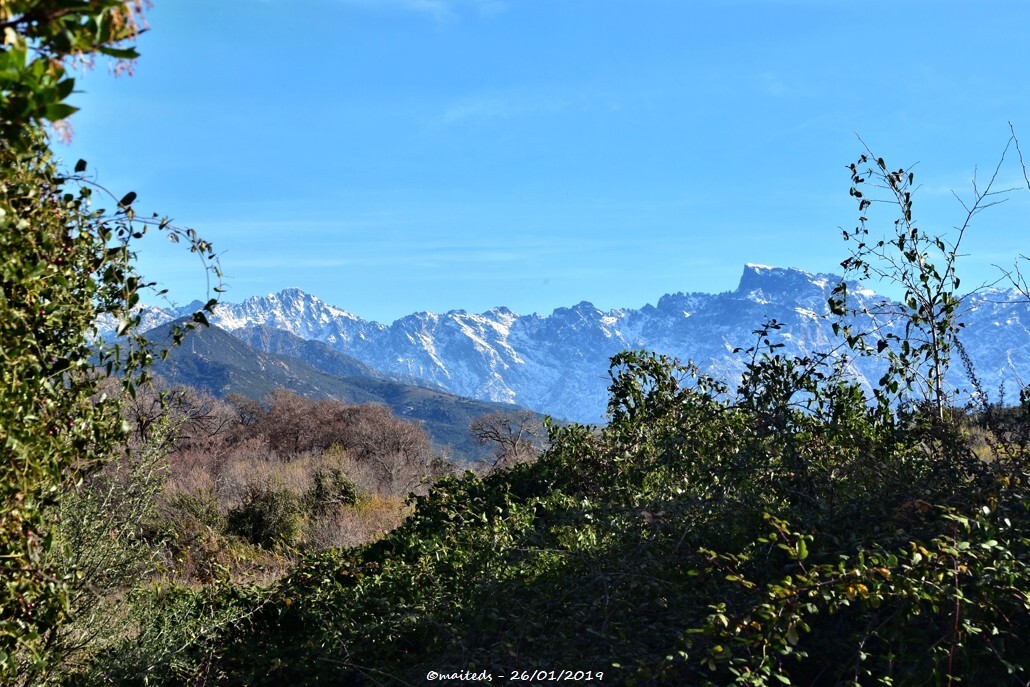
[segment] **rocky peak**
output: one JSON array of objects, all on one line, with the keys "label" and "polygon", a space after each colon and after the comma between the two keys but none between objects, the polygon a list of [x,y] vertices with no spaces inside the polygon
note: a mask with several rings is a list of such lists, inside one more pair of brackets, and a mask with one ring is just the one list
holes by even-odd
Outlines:
[{"label": "rocky peak", "polygon": [[744,268],[739,284],[733,295],[760,302],[790,303],[815,299],[825,301],[834,287],[840,282],[841,277],[830,274],[815,274],[792,268],[780,268],[748,263]]}]

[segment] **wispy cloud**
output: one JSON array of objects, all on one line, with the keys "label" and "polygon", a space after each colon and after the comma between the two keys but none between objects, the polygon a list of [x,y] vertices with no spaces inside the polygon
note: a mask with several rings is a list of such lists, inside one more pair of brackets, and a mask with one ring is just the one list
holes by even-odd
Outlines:
[{"label": "wispy cloud", "polygon": [[344,3],[368,9],[386,9],[412,12],[430,16],[437,20],[453,20],[466,13],[473,13],[479,15],[489,15],[496,14],[507,9],[508,3],[504,0],[340,0]]},{"label": "wispy cloud", "polygon": [[802,74],[791,72],[764,71],[756,75],[756,85],[759,92],[773,98],[801,98],[818,96],[829,86],[834,84],[827,83],[817,74]]},{"label": "wispy cloud", "polygon": [[562,111],[571,104],[568,100],[537,95],[524,94],[481,93],[462,98],[450,104],[439,119],[442,124],[456,124],[471,121],[517,118],[542,115]]},{"label": "wispy cloud", "polygon": [[790,94],[792,89],[787,85],[779,75],[771,72],[766,72],[761,75],[761,90],[768,95],[779,97]]}]

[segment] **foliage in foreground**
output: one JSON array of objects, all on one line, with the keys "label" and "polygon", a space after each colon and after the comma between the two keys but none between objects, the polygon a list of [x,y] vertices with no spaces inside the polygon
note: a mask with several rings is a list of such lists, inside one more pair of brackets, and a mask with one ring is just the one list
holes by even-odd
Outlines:
[{"label": "foliage in foreground", "polygon": [[[968,684],[1025,684],[1030,650],[1030,589],[1026,435],[1028,407],[988,463],[969,452],[969,418],[940,423],[933,412],[889,414],[866,404],[858,387],[834,379],[798,407],[765,392],[792,379],[799,391],[810,377],[790,375],[792,362],[768,355],[752,368],[750,401],[729,397],[717,383],[660,357],[628,352],[614,359],[609,426],[597,432],[581,425],[552,429],[552,446],[539,460],[481,478],[471,474],[443,481],[417,501],[414,515],[390,536],[366,547],[312,554],[279,582],[264,590],[224,586],[194,594],[195,624],[218,609],[234,608],[236,615],[148,675],[151,682],[215,684],[420,684],[428,671],[488,670],[495,675],[538,668],[603,671],[606,681],[624,684],[945,684],[960,676]],[[107,674],[129,675],[140,642],[134,639],[100,657]]]},{"label": "foliage in foreground", "polygon": [[[151,225],[184,242],[218,273],[211,247],[192,231],[170,228],[166,220],[138,218],[132,206],[136,193],[109,197],[110,211],[93,204],[107,193],[85,177],[86,163],[80,160],[71,171],[52,158],[46,125],[65,131],[64,119],[77,109],[65,101],[75,89],[68,67],[87,63],[98,54],[124,61],[137,57],[132,44],[142,24],[143,0],[6,0],[0,4],[4,40],[0,48],[0,246],[2,282],[0,293],[0,680],[37,684],[49,665],[60,659],[62,627],[68,620],[76,577],[87,573],[65,566],[54,535],[59,496],[103,463],[120,455],[126,434],[117,397],[104,388],[100,378],[121,371],[124,389],[131,392],[146,373],[152,354],[133,333],[140,291],[149,285],[135,272],[132,245]],[[94,342],[98,317],[117,321],[123,345],[96,352]],[[210,313],[213,300],[203,307]]]}]

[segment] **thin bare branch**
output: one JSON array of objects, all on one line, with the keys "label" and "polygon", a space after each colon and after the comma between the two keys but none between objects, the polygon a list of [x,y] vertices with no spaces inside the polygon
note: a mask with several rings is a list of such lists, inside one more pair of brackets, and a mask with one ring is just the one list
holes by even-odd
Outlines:
[{"label": "thin bare branch", "polygon": [[1009,121],[1009,126],[1011,134],[1011,139],[1014,143],[1020,160],[1020,163],[1024,178],[1027,188],[1030,189],[1030,176],[1028,173],[1027,168],[1013,124]]}]

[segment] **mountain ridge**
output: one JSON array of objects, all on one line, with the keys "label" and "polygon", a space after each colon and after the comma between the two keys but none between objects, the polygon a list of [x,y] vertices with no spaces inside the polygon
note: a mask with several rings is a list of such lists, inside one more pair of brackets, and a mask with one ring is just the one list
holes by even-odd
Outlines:
[{"label": "mountain ridge", "polygon": [[[624,349],[647,349],[697,363],[701,371],[733,383],[744,369],[744,360],[733,351],[756,344],[756,329],[773,318],[784,325],[777,333],[785,354],[806,355],[831,349],[838,343],[832,331],[827,302],[841,276],[747,263],[736,289],[716,294],[678,292],[661,296],[654,305],[602,310],[588,301],[554,309],[550,315],[520,315],[502,305],[477,314],[458,309],[444,313],[418,312],[398,319],[388,325],[363,319],[295,288],[218,306],[211,322],[245,339],[250,326],[278,328],[302,339],[316,340],[391,378],[410,379],[463,396],[504,403],[516,403],[540,412],[583,422],[602,422],[606,406],[608,358]],[[1011,299],[1011,294],[1000,290],[976,293],[965,299],[967,326],[960,335],[988,391],[1006,382],[1009,389],[1030,377],[1030,306],[1023,300],[1011,305],[993,301]],[[878,378],[882,371],[881,362],[860,358],[851,366],[859,382]],[[869,307],[884,298],[855,283],[848,290],[856,305]],[[950,380],[957,387],[969,385],[956,369]],[[148,310],[149,320],[160,319],[161,314]],[[178,312],[162,311],[169,319]]]}]

